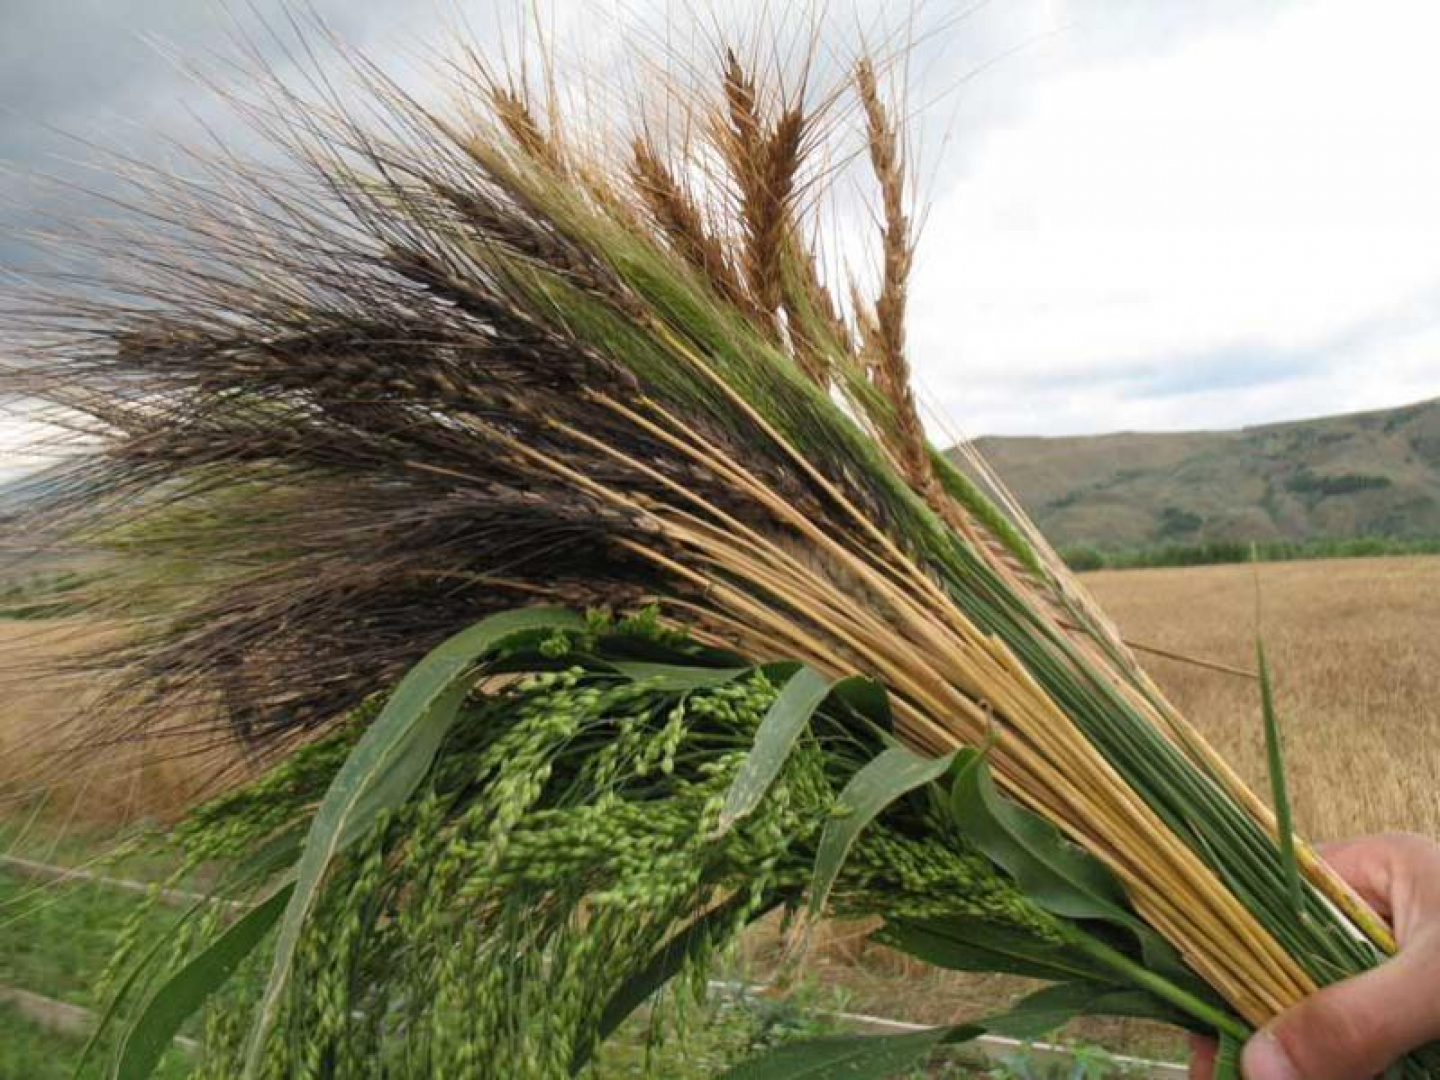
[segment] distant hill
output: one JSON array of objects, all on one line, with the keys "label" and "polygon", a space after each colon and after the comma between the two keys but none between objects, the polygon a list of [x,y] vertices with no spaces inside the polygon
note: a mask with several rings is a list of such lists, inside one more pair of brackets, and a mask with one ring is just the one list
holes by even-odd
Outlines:
[{"label": "distant hill", "polygon": [[1075,437],[990,437],[977,440],[981,450],[1056,547],[1091,545],[1106,550],[1128,550],[1163,544],[1191,545],[1214,541],[1311,541],[1371,537],[1408,539],[1440,537],[1440,400],[1399,408],[1229,431],[1151,434],[1131,433]]}]

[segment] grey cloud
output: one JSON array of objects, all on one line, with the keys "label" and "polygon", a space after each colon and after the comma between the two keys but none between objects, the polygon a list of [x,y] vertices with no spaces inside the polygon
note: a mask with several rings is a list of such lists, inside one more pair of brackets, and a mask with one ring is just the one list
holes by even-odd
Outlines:
[{"label": "grey cloud", "polygon": [[1107,392],[1133,400],[1153,400],[1219,391],[1244,389],[1284,382],[1314,372],[1340,350],[1327,347],[1286,348],[1259,341],[1233,341],[1182,353],[1168,352],[1121,362],[1100,362],[1081,366],[1065,365],[1041,372],[1028,370],[1002,380],[1009,393],[1029,393],[1043,391],[1068,392],[1082,389],[1088,392]]},{"label": "grey cloud", "polygon": [[[283,26],[284,16],[280,0],[262,0],[248,16],[243,5],[235,5],[233,16],[219,4],[181,0],[117,3],[100,0],[25,0],[0,7],[0,158],[21,164],[38,150],[64,145],[47,127],[87,135],[97,119],[185,97],[192,92],[184,79],[151,42],[166,43],[182,55],[199,56],[226,52],[235,21],[257,35],[264,33],[264,19]],[[350,4],[329,0],[313,4],[316,11],[346,37],[370,33],[386,3]]]},{"label": "grey cloud", "polygon": [[1171,398],[1201,393],[1252,388],[1314,377],[1354,363],[1355,356],[1420,331],[1440,326],[1440,290],[1418,295],[1379,313],[1350,324],[1320,340],[1295,346],[1280,346],[1251,342],[1230,343],[1188,355],[1163,357],[1163,361],[1136,366],[1113,380],[1125,383],[1131,396],[1142,399]]},{"label": "grey cloud", "polygon": [[[103,174],[80,164],[97,158],[91,143],[152,161],[164,153],[164,138],[196,134],[185,113],[191,109],[216,125],[222,138],[234,134],[234,121],[216,101],[162,54],[167,50],[205,65],[207,59],[234,55],[236,29],[250,36],[277,66],[285,67],[283,48],[269,37],[272,27],[282,40],[288,34],[286,0],[143,0],[10,0],[0,4],[0,165],[0,266],[24,266],[37,262],[37,254],[21,235],[58,212],[69,218],[97,209],[95,201],[73,192],[62,193],[39,178],[52,175],[65,183],[103,190],[110,186]],[[389,0],[300,0],[287,6],[297,13],[313,12],[345,40],[359,44],[401,33],[434,17],[416,17],[416,11],[434,12],[440,6]]]},{"label": "grey cloud", "polygon": [[1164,357],[1163,362],[1137,366],[1111,381],[1124,383],[1130,397],[1138,399],[1170,398],[1210,392],[1245,389],[1285,382],[1313,371],[1325,362],[1323,356],[1306,349],[1279,348],[1257,343],[1236,343],[1185,355]]}]

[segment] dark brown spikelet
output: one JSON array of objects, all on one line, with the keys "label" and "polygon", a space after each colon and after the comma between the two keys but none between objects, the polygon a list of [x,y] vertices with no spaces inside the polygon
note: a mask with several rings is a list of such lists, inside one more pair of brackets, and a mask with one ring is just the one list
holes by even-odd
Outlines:
[{"label": "dark brown spikelet", "polygon": [[[275,747],[333,720],[395,679],[438,641],[490,612],[543,601],[577,608],[631,606],[658,592],[656,564],[671,542],[657,533],[650,507],[683,496],[735,524],[769,519],[731,480],[603,401],[644,405],[648,393],[676,393],[666,373],[697,361],[689,353],[668,357],[662,317],[633,293],[587,230],[634,229],[598,200],[583,203],[553,183],[560,150],[543,135],[521,94],[497,93],[489,129],[458,131],[392,92],[394,145],[341,119],[323,132],[299,122],[276,133],[302,167],[277,185],[262,173],[235,173],[182,216],[168,213],[169,178],[155,175],[157,238],[133,248],[123,277],[95,276],[84,290],[38,291],[6,325],[37,327],[20,363],[0,365],[0,389],[49,402],[65,422],[95,431],[96,447],[54,473],[36,516],[54,550],[123,552],[112,588],[95,599],[94,615],[132,628],[131,641],[74,661],[88,675],[110,672],[109,708],[97,704],[77,732],[88,750],[144,736],[157,716],[192,715],[194,726],[239,733],[257,748]],[[808,483],[749,420],[692,407],[684,424],[690,437],[748,464],[749,472],[796,507],[814,504]],[[658,384],[646,387],[627,360],[648,359]],[[682,598],[692,586],[679,581],[664,594]]]}]

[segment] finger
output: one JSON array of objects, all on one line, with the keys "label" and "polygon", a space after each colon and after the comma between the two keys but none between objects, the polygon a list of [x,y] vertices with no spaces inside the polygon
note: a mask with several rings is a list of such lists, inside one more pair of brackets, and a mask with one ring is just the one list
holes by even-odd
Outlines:
[{"label": "finger", "polygon": [[1390,899],[1390,877],[1385,867],[1390,863],[1385,854],[1386,838],[1382,836],[1371,836],[1351,840],[1326,843],[1318,846],[1317,850],[1329,866],[1380,916],[1388,920],[1392,914]]},{"label": "finger", "polygon": [[1384,834],[1376,837],[1363,837],[1320,845],[1319,852],[1335,873],[1344,878],[1346,884],[1360,894],[1375,911],[1387,917],[1390,911],[1391,866],[1394,862],[1392,838]]},{"label": "finger", "polygon": [[1402,1055],[1440,1036],[1440,1004],[1431,990],[1440,951],[1435,942],[1413,949],[1358,977],[1327,987],[1279,1017],[1246,1045],[1241,1062],[1246,1080],[1364,1080],[1379,1074]]},{"label": "finger", "polygon": [[1189,1038],[1191,1049],[1191,1055],[1189,1065],[1189,1080],[1212,1080],[1217,1046],[1215,1040],[1192,1034]]},{"label": "finger", "polygon": [[1416,927],[1440,915],[1440,848],[1426,838],[1410,834],[1394,833],[1327,845],[1322,850],[1325,859],[1378,913],[1392,922],[1399,940],[1404,943]]}]

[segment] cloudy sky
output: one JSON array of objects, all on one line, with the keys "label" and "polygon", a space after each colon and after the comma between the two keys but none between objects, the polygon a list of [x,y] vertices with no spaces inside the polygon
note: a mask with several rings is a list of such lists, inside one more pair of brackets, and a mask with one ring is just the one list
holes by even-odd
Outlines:
[{"label": "cloudy sky", "polygon": [[[954,20],[955,3],[919,3],[916,26],[935,29],[914,57],[911,101],[933,101],[918,136],[928,216],[912,296],[912,354],[923,391],[955,428],[969,434],[1218,428],[1397,404],[1440,395],[1440,138],[1440,5],[1422,0],[993,0]],[[89,209],[73,194],[58,202],[28,177],[38,171],[80,177],[83,151],[52,128],[152,157],[165,151],[153,133],[188,134],[187,109],[226,133],[226,117],[156,52],[157,38],[185,56],[225,49],[230,18],[222,5],[193,0],[3,0],[0,9],[0,216],[12,231],[47,211],[67,216]],[[482,40],[502,34],[525,4],[512,0],[310,0],[344,36],[387,64],[410,65],[458,14]],[[546,0],[559,25],[595,56],[625,40],[624,22],[649,0]],[[831,23],[873,28],[882,5],[872,0],[830,0]],[[0,419],[0,472],[15,469],[23,424]],[[23,265],[35,256],[22,240],[0,237],[0,264]],[[231,4],[242,24],[280,11],[278,0]]]}]

